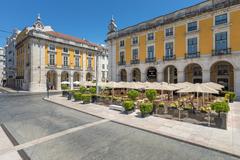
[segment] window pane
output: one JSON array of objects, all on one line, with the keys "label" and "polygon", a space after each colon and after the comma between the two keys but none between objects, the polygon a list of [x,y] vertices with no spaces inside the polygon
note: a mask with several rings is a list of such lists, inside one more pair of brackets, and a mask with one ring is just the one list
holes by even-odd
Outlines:
[{"label": "window pane", "polygon": [[188,54],[196,54],[197,52],[197,38],[192,38],[188,39]]},{"label": "window pane", "polygon": [[190,22],[192,23],[188,23],[188,31],[193,31],[197,30],[197,22]]},{"label": "window pane", "polygon": [[227,23],[227,14],[221,14],[223,15],[219,15],[215,17],[215,25],[218,25],[222,24]]},{"label": "window pane", "polygon": [[148,58],[154,58],[154,46],[149,46],[148,49]]},{"label": "window pane", "polygon": [[226,50],[228,48],[227,43],[227,32],[220,32],[222,33],[217,33],[215,36],[215,49],[218,50]]}]

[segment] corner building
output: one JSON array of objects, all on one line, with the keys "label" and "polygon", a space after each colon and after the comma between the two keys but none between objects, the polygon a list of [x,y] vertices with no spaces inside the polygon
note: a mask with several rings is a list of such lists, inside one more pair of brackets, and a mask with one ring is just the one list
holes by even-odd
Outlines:
[{"label": "corner building", "polygon": [[117,26],[113,18],[108,27],[109,30],[107,40],[106,40],[109,52],[109,72],[114,74],[110,74],[109,79],[113,81],[141,81],[177,83],[186,81],[194,83],[208,82],[211,81],[224,85],[226,90],[235,91],[240,97],[240,31],[240,23],[239,19],[240,15],[240,0],[208,0],[190,7],[182,9],[172,13],[164,15],[117,31]]},{"label": "corner building", "polygon": [[104,52],[105,50],[103,47],[82,39],[76,38],[71,36],[56,32],[49,26],[44,26],[41,20],[39,15],[36,21],[32,27],[28,27],[19,33],[16,40],[17,65],[16,70],[17,75],[16,80],[18,90],[19,89],[25,90],[33,92],[37,92],[46,91],[48,82],[50,86],[50,89],[57,90],[61,90],[61,82],[65,81],[69,82],[69,86],[73,89],[73,82],[78,81],[90,81],[95,80],[96,74],[96,56]]}]

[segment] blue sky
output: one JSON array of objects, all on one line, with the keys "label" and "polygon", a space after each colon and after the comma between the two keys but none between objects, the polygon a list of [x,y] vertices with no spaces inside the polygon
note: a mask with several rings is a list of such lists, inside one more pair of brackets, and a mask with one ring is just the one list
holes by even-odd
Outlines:
[{"label": "blue sky", "polygon": [[164,14],[204,1],[202,0],[84,0],[13,0],[5,0],[1,1],[0,18],[0,46],[5,45],[5,38],[10,34],[8,33],[1,32],[1,30],[11,31],[15,28],[22,29],[27,26],[32,25],[35,20],[38,13],[40,13],[42,20],[45,25],[49,25],[53,27],[55,31],[67,34],[81,38],[85,38],[96,43],[104,43],[107,31],[107,26],[112,15],[113,14],[119,28],[123,28]]}]

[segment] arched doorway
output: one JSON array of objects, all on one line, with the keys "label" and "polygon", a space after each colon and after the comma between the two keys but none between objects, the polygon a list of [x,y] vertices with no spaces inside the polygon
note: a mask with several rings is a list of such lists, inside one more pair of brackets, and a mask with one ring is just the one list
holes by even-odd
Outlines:
[{"label": "arched doorway", "polygon": [[234,91],[234,68],[232,64],[228,62],[224,61],[221,61],[217,62],[211,66],[210,73],[211,74],[210,77],[212,78],[210,78],[212,82],[218,83],[224,86],[225,86],[224,90]]},{"label": "arched doorway", "polygon": [[190,64],[186,66],[184,71],[185,75],[185,80],[186,82],[197,83],[202,83],[202,68],[199,64],[193,63],[194,64]]},{"label": "arched doorway", "polygon": [[67,71],[63,71],[61,74],[61,82],[66,81],[70,82],[69,81],[69,75]]},{"label": "arched doorway", "polygon": [[178,83],[177,74],[177,68],[175,66],[171,65],[166,67],[165,66],[164,73],[164,82],[171,83]]},{"label": "arched doorway", "polygon": [[78,81],[80,81],[80,74],[78,72],[74,72],[73,77],[73,82]]},{"label": "arched doorway", "polygon": [[150,67],[149,69],[148,67],[147,74],[147,81],[152,82],[157,82],[157,69],[154,67]]},{"label": "arched doorway", "polygon": [[57,90],[57,72],[52,70],[51,70],[47,72],[47,82],[49,86],[49,89],[52,90]]},{"label": "arched doorway", "polygon": [[132,81],[135,82],[140,82],[141,80],[141,73],[140,69],[136,68],[134,68],[132,72]]},{"label": "arched doorway", "polygon": [[86,75],[86,81],[92,81],[92,74],[88,72]]},{"label": "arched doorway", "polygon": [[127,71],[124,69],[123,68],[120,72],[120,81],[127,82]]}]

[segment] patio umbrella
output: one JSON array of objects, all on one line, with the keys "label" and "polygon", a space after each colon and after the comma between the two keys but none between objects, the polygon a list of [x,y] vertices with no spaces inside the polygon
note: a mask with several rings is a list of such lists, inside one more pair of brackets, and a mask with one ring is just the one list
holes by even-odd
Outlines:
[{"label": "patio umbrella", "polygon": [[206,83],[202,83],[205,85],[216,90],[222,91],[221,90],[225,87],[221,85],[213,82],[210,82]]},{"label": "patio umbrella", "polygon": [[66,81],[62,81],[61,84],[70,84],[70,82]]},{"label": "patio umbrella", "polygon": [[219,94],[219,91],[216,90],[208,87],[202,84],[194,84],[186,88],[178,90],[177,93],[197,93],[197,97],[198,105],[199,107],[199,93],[203,93],[204,95],[204,93],[215,94]]},{"label": "patio umbrella", "polygon": [[73,82],[74,85],[79,85],[81,83],[78,81]]}]

